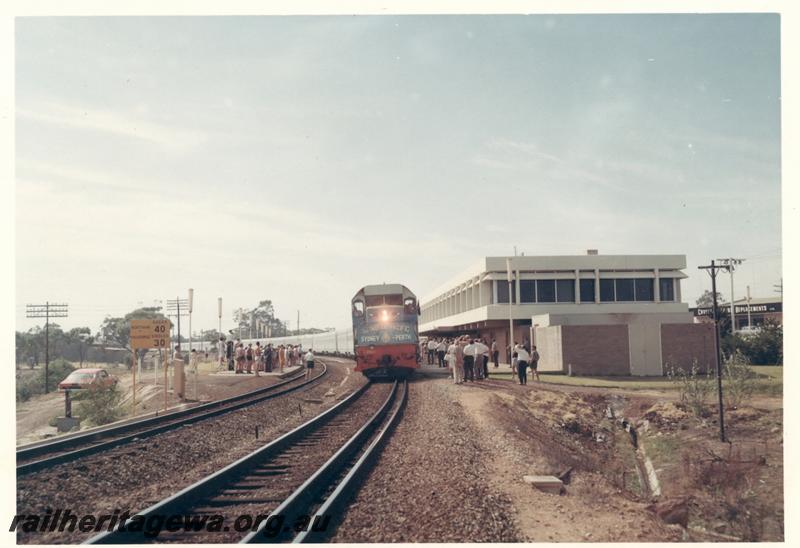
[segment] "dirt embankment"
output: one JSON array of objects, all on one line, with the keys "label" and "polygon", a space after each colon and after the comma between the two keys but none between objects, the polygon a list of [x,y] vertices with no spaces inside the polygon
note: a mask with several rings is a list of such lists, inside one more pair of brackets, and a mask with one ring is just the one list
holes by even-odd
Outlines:
[{"label": "dirt embankment", "polygon": [[[783,485],[782,416],[779,400],[761,408],[741,407],[728,413],[726,425],[729,443],[719,443],[713,405],[707,418],[697,418],[677,402],[648,397],[627,397],[616,394],[551,389],[539,384],[523,387],[490,380],[464,387],[451,386],[454,396],[475,425],[488,451],[486,461],[498,489],[509,495],[519,510],[519,527],[529,539],[537,541],[668,541],[783,540]],[[561,496],[542,493],[522,482],[522,475],[564,475],[569,482]],[[620,416],[633,428],[623,429]]]}]

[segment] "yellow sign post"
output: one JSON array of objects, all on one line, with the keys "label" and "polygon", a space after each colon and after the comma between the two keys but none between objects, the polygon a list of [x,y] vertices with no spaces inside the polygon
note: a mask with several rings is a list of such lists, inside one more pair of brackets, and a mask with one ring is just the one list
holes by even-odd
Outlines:
[{"label": "yellow sign post", "polygon": [[[136,351],[140,349],[169,348],[171,324],[170,320],[166,319],[140,319],[140,320],[130,320],[130,341],[133,354],[132,358],[133,364],[133,416],[136,412],[136,370],[137,362]],[[165,387],[165,401],[166,399],[166,385]]]}]

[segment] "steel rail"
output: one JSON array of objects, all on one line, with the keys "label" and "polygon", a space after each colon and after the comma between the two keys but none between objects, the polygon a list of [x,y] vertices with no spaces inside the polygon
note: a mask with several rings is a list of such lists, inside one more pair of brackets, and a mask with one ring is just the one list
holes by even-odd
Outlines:
[{"label": "steel rail", "polygon": [[[365,478],[376,462],[385,443],[389,438],[402,415],[408,399],[408,380],[404,381],[402,398],[381,430],[375,437],[368,447],[331,494],[319,508],[311,519],[309,524],[324,522],[326,516],[342,517],[347,504],[351,497],[355,494]],[[293,539],[293,543],[318,543],[325,542],[334,532],[339,520],[319,529],[312,527],[301,532]]]},{"label": "steel rail", "polygon": [[[264,534],[270,520],[262,521],[258,528],[243,538],[239,543],[272,543],[290,541],[297,542],[321,542],[331,533],[330,526],[331,510],[341,509],[350,495],[354,492],[361,479],[375,461],[381,447],[396,423],[407,400],[408,386],[407,381],[403,382],[401,401],[381,430],[335,488],[330,496],[324,497],[325,491],[333,485],[364,446],[368,443],[374,432],[381,424],[397,399],[398,381],[395,382],[389,395],[379,410],[325,463],[275,509],[269,515],[280,517],[282,523],[296,523],[297,517],[309,515],[316,501],[324,500],[305,530],[298,534],[292,527],[283,527],[272,536]],[[313,525],[318,523],[325,524],[319,530]]]},{"label": "steel rail", "polygon": [[[322,426],[340,413],[356,400],[369,388],[370,383],[363,385],[349,396],[334,406],[326,410],[299,426],[260,448],[159,502],[154,504],[131,517],[139,516],[146,521],[150,516],[169,515],[185,515],[184,509],[191,506],[192,502],[221,489],[230,483],[230,479],[238,476],[248,469],[253,468],[268,460],[299,441]],[[87,540],[83,544],[135,544],[144,540],[141,531],[130,531],[119,528],[112,531],[103,532]]]},{"label": "steel rail", "polygon": [[[304,373],[275,384],[243,394],[219,400],[171,413],[120,425],[115,427],[92,432],[17,451],[17,460],[34,457],[88,443],[98,439],[123,434],[122,436],[23,464],[17,465],[17,478],[42,469],[74,460],[138,440],[153,436],[185,425],[204,420],[266,401],[292,392],[317,381],[327,373],[327,365],[322,362],[322,372],[308,380],[282,390],[279,389],[302,378]],[[143,430],[137,430],[143,427],[150,427]],[[131,434],[123,435],[133,430]]]}]

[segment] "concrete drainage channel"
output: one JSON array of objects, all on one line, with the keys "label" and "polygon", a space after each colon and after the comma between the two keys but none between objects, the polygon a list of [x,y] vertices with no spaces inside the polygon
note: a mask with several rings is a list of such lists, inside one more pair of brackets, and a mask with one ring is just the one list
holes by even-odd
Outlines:
[{"label": "concrete drainage channel", "polygon": [[661,496],[661,491],[660,484],[654,467],[638,438],[638,434],[632,423],[622,415],[622,410],[624,406],[624,402],[620,396],[612,395],[606,410],[606,415],[609,419],[616,420],[618,425],[627,432],[633,449],[633,453],[640,485],[642,486],[643,494],[646,499]]}]

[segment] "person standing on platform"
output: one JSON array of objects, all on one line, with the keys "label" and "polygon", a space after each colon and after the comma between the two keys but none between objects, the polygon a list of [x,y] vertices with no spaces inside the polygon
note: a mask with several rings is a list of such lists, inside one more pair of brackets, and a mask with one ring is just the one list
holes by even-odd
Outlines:
[{"label": "person standing on platform", "polygon": [[437,345],[436,341],[432,337],[427,344],[428,355],[427,360],[427,365],[433,365],[434,361],[435,353]]},{"label": "person standing on platform", "polygon": [[445,362],[444,358],[447,351],[448,346],[444,338],[441,338],[438,343],[436,348],[437,350],[438,365],[441,369],[445,367]]},{"label": "person standing on platform", "polygon": [[530,365],[533,376],[536,381],[540,381],[538,370],[538,362],[540,358],[536,345],[533,345],[531,354],[530,359]]},{"label": "person standing on platform", "polygon": [[197,349],[192,349],[190,353],[190,360],[189,364],[195,378],[195,384],[197,381],[198,367],[199,355],[196,350]]},{"label": "person standing on platform", "polygon": [[235,353],[235,349],[234,344],[232,340],[228,340],[226,343],[226,351],[227,367],[228,371],[233,371],[234,369]]},{"label": "person standing on platform", "polygon": [[474,367],[475,359],[475,347],[474,342],[470,339],[468,339],[463,351],[464,355],[464,375],[465,381],[475,382],[475,377]]},{"label": "person standing on platform", "polygon": [[455,347],[454,356],[455,354],[455,362],[454,373],[457,380],[456,384],[462,384],[464,381],[464,355],[463,350],[465,345],[463,340],[457,338],[454,343]]},{"label": "person standing on platform", "polygon": [[280,373],[284,373],[285,361],[285,350],[284,345],[279,345],[278,350],[278,354]]},{"label": "person standing on platform", "polygon": [[245,351],[242,343],[237,343],[234,350],[236,365],[236,374],[241,374],[244,372],[245,356]]},{"label": "person standing on platform", "polygon": [[512,375],[517,373],[518,356],[517,355],[516,348],[518,345],[515,340],[514,345],[510,347],[510,348]]},{"label": "person standing on platform", "polygon": [[268,343],[268,344],[264,351],[264,364],[265,372],[271,373],[273,364],[273,352],[272,343]]},{"label": "person standing on platform", "polygon": [[488,378],[488,367],[487,367],[489,356],[489,348],[482,339],[477,339],[475,343],[476,350],[475,353],[475,365],[476,371],[479,375],[479,377],[484,379]]},{"label": "person standing on platform", "polygon": [[499,366],[498,357],[499,359],[499,353],[498,346],[496,340],[497,339],[492,339],[491,348],[492,360],[494,364],[494,368],[498,368]]},{"label": "person standing on platform", "polygon": [[254,358],[254,353],[252,343],[248,343],[248,345],[245,350],[245,358],[246,370],[247,374],[252,373],[252,369]]},{"label": "person standing on platform", "polygon": [[225,363],[226,350],[225,337],[220,336],[218,344],[218,371],[222,371],[224,369]]},{"label": "person standing on platform", "polygon": [[527,351],[523,345],[517,345],[515,349],[517,356],[517,367],[519,382],[520,385],[527,385],[527,369],[530,357]]},{"label": "person standing on platform", "polygon": [[259,341],[257,341],[254,351],[254,356],[255,374],[258,378],[259,372],[263,370],[263,355],[262,348]]},{"label": "person standing on platform", "polygon": [[315,366],[314,361],[315,358],[313,353],[313,349],[309,348],[309,351],[305,355],[304,359],[306,363],[306,379],[310,378],[312,373]]}]

